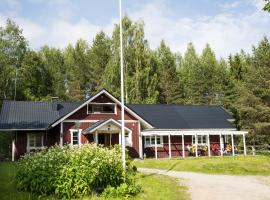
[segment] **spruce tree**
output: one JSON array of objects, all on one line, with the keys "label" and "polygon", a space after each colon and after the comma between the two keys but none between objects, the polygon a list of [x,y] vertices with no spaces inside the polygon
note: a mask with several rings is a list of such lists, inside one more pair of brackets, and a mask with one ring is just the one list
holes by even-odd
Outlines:
[{"label": "spruce tree", "polygon": [[162,103],[170,104],[175,103],[179,103],[179,100],[181,96],[181,92],[179,88],[180,84],[179,78],[177,74],[176,67],[176,59],[175,55],[171,52],[170,48],[166,45],[164,41],[161,41],[159,48],[157,50],[158,67],[159,89],[159,95],[160,93],[159,102]]}]

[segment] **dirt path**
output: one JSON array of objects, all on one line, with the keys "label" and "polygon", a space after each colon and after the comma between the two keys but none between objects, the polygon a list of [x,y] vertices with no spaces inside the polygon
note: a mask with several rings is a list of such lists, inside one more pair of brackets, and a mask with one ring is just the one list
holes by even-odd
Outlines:
[{"label": "dirt path", "polygon": [[165,170],[153,169],[139,168],[138,171],[145,173],[153,173],[171,176],[172,177],[184,179],[185,182],[189,189],[189,191],[193,200],[270,200],[270,177],[256,176],[245,176],[223,175],[215,175],[187,172],[169,171]]}]

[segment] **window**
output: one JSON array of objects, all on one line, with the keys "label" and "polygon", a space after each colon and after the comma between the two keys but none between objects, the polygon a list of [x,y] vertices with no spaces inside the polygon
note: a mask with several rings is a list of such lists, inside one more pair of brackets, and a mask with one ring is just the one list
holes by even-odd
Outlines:
[{"label": "window", "polygon": [[80,145],[81,143],[80,139],[81,137],[80,138],[81,133],[81,129],[72,129],[70,130],[71,136],[71,145]]},{"label": "window", "polygon": [[[146,147],[155,146],[155,136],[146,136],[145,139],[145,145]],[[157,144],[157,146],[162,146],[163,144],[163,137],[161,136],[156,136]]]},{"label": "window", "polygon": [[44,148],[43,147],[43,133],[30,133],[28,134],[27,135],[27,150],[28,152],[32,150],[36,150]]},{"label": "window", "polygon": [[128,146],[132,146],[132,138],[131,140],[132,135],[131,132],[125,132],[125,145]]},{"label": "window", "polygon": [[92,113],[93,114],[110,114],[115,113],[116,109],[116,105],[113,103],[108,103],[104,104],[100,103],[90,103],[92,104],[88,104],[88,114]]},{"label": "window", "polygon": [[[203,144],[207,144],[207,135],[197,135],[197,140],[199,145]],[[193,134],[192,139],[192,144],[193,144],[197,143],[195,141],[195,137]]]}]

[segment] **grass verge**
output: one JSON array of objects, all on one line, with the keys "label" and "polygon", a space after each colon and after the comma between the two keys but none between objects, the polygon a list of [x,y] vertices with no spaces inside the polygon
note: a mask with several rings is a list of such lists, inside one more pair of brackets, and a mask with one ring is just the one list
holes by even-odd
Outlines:
[{"label": "grass verge", "polygon": [[157,159],[159,160],[152,159],[148,159],[141,161],[137,161],[133,164],[138,167],[153,168],[165,169],[170,170],[181,171],[198,172],[212,174],[220,174],[243,175],[265,175],[270,176],[270,156],[238,156],[236,157],[209,157],[211,158],[205,157],[197,158],[175,159]]},{"label": "grass verge", "polygon": [[[190,199],[185,186],[181,186],[179,180],[174,179],[166,176],[153,174],[138,174],[137,179],[138,183],[142,186],[142,193],[141,193],[135,197],[129,198],[132,200],[168,200],[166,199],[175,200],[186,200]],[[0,199],[7,200],[34,200],[38,199],[45,200],[53,200],[56,198],[50,197],[39,197],[35,195],[25,192],[20,192],[16,190],[14,181],[15,169],[16,171],[14,164],[10,163],[0,163]],[[82,200],[101,200],[102,198],[95,196],[91,197],[86,197]]]}]

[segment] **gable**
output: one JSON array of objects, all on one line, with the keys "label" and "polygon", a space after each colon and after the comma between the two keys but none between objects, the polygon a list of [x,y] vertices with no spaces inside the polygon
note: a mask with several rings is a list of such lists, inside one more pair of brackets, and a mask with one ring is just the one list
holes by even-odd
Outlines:
[{"label": "gable", "polygon": [[[51,125],[53,127],[60,123],[61,122],[67,119],[75,119],[73,120],[88,119],[94,117],[93,119],[97,120],[100,119],[104,119],[105,116],[102,114],[95,114],[91,115],[87,114],[87,105],[92,102],[99,101],[103,103],[109,103],[106,101],[114,102],[117,106],[117,119],[121,120],[121,115],[119,109],[120,111],[121,102],[107,91],[108,90],[103,89],[98,93],[90,98],[75,109],[69,113],[64,116],[60,118]],[[125,117],[127,116],[126,120],[129,119],[134,119],[139,120],[142,124],[143,127],[148,128],[153,128],[151,124],[144,119],[128,107],[124,105],[125,111]],[[107,117],[110,117],[109,114],[106,114]]]}]

